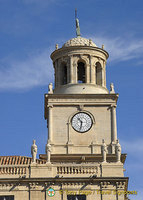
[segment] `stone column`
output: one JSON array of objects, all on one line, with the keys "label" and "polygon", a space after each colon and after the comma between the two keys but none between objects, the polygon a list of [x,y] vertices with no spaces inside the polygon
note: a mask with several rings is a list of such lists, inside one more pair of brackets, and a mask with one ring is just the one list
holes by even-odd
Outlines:
[{"label": "stone column", "polygon": [[62,80],[61,73],[61,59],[58,59],[58,64],[56,65],[58,65],[57,69],[58,69],[57,74],[58,84],[58,88],[61,84],[61,78]]},{"label": "stone column", "polygon": [[77,78],[78,80],[77,75],[78,77],[77,72],[77,62],[75,61],[74,60],[73,65],[74,76],[73,79],[74,79],[73,83],[77,83]]},{"label": "stone column", "polygon": [[96,75],[97,69],[96,71],[97,65],[96,63],[95,66],[95,75],[94,73],[95,77],[95,84],[98,84],[96,82],[98,81],[96,80],[97,78],[97,73]]},{"label": "stone column", "polygon": [[56,87],[59,87],[61,82],[61,78],[60,69],[60,64],[59,60],[56,60],[55,64],[56,70]]},{"label": "stone column", "polygon": [[104,86],[104,67],[102,65],[101,72],[101,84],[103,88]]},{"label": "stone column", "polygon": [[70,74],[71,67],[70,66],[70,58],[68,58],[67,63],[67,84],[70,83],[71,79]]},{"label": "stone column", "polygon": [[53,62],[54,72],[54,79],[55,89],[56,87],[56,71],[55,62]]},{"label": "stone column", "polygon": [[92,61],[93,57],[91,55],[90,57],[90,80],[92,81],[89,81],[93,84],[95,84],[95,66],[93,64],[93,59]]},{"label": "stone column", "polygon": [[70,83],[73,83],[74,82],[73,75],[73,56],[70,56]]},{"label": "stone column", "polygon": [[95,72],[95,66],[93,64],[91,67],[91,83],[93,84],[97,83],[95,81],[95,75],[96,77]]},{"label": "stone column", "polygon": [[58,87],[58,61],[56,59],[55,64],[55,88]]},{"label": "stone column", "polygon": [[116,105],[111,105],[111,128],[112,138],[112,142],[116,142],[117,138],[117,129],[116,114]]},{"label": "stone column", "polygon": [[52,140],[52,136],[53,134],[52,131],[53,133],[53,128],[52,115],[52,110],[53,106],[52,105],[48,105],[48,138],[49,144]]},{"label": "stone column", "polygon": [[106,87],[106,63],[107,62],[103,61],[104,73],[104,87]]},{"label": "stone column", "polygon": [[86,71],[85,76],[86,74],[85,81],[86,83],[90,83],[90,65],[88,63],[86,67]]}]

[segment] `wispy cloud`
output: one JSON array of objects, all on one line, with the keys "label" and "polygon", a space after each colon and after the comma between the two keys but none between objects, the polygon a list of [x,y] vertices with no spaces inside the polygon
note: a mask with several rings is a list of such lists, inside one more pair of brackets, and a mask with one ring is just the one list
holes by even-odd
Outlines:
[{"label": "wispy cloud", "polygon": [[52,63],[49,57],[51,51],[48,49],[40,53],[36,53],[32,55],[27,57],[28,58],[23,61],[17,60],[4,59],[6,60],[0,61],[0,89],[28,89],[36,86],[45,85],[53,81],[53,68]]},{"label": "wispy cloud", "polygon": [[110,54],[109,61],[113,62],[114,61],[119,62],[117,61],[122,61],[129,60],[137,58],[141,58],[143,53],[143,39],[140,39],[140,40],[129,38],[131,39],[118,37],[116,38],[98,37],[92,37],[92,40],[100,47],[101,47],[103,43],[105,46],[105,51],[106,49],[109,53]]}]

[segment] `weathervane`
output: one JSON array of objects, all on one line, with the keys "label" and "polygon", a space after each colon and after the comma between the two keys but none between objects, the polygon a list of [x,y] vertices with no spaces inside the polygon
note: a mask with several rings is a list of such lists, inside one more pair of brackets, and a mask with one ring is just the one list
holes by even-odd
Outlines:
[{"label": "weathervane", "polygon": [[75,9],[75,13],[76,27],[76,33],[77,37],[80,37],[81,36],[80,31],[79,21],[77,17],[77,9]]}]

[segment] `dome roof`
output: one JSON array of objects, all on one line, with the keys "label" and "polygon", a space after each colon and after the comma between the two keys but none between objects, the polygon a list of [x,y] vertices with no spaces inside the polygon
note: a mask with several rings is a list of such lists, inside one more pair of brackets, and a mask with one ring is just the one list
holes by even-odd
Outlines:
[{"label": "dome roof", "polygon": [[92,43],[94,42],[90,39],[88,39],[81,37],[75,37],[77,38],[73,38],[67,41],[63,46],[63,47],[76,46],[86,46],[97,47],[95,43]]},{"label": "dome roof", "polygon": [[108,92],[107,88],[103,87],[99,85],[84,83],[80,83],[75,84],[69,84],[63,85],[60,87],[55,88],[54,90],[54,94],[109,94],[109,90]]}]

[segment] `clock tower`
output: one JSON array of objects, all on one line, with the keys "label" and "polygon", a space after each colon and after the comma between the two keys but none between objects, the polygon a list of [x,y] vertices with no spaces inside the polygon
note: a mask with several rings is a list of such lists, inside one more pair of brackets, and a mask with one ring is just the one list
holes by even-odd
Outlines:
[{"label": "clock tower", "polygon": [[52,148],[52,153],[57,154],[81,154],[85,153],[92,154],[101,154],[102,139],[106,143],[109,154],[115,153],[115,148],[117,137],[116,114],[116,107],[118,96],[114,91],[113,84],[111,84],[111,89],[110,93],[106,87],[106,61],[108,57],[108,53],[104,50],[104,46],[101,48],[97,47],[91,40],[79,36],[68,41],[60,49],[56,44],[56,50],[51,55],[55,72],[55,88],[52,92],[49,88],[49,93],[45,95],[45,117],[48,122],[48,144],[50,144]]},{"label": "clock tower", "polygon": [[40,155],[40,159],[47,159],[47,163],[51,166],[56,167],[55,176],[58,176],[61,187],[61,195],[56,199],[69,200],[90,200],[94,199],[101,200],[123,200],[128,199],[126,193],[128,185],[128,178],[124,176],[124,170],[123,166],[127,155],[121,153],[121,147],[117,135],[116,110],[118,97],[118,93],[115,94],[113,82],[110,86],[110,90],[107,89],[106,84],[106,63],[109,56],[107,51],[104,49],[104,45],[100,48],[91,40],[80,36],[79,21],[77,21],[77,37],[69,40],[60,48],[56,44],[56,49],[51,55],[52,60],[55,73],[55,83],[54,90],[52,84],[49,84],[49,90],[48,94],[45,94],[45,119],[47,120],[48,132],[48,138],[46,148],[46,155]]}]

